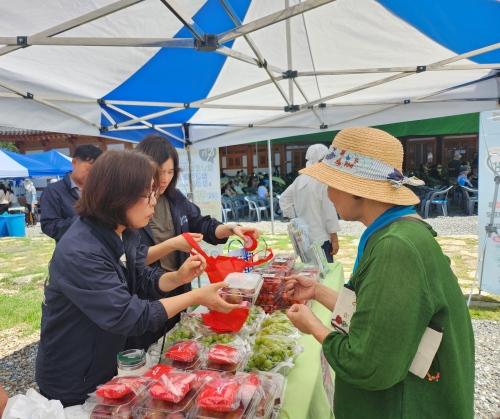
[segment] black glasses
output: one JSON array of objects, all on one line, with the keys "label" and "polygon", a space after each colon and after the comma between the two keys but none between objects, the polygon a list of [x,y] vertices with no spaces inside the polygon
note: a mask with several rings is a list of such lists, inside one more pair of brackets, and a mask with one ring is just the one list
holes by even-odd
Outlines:
[{"label": "black glasses", "polygon": [[156,202],[158,198],[158,194],[156,190],[152,190],[146,195],[141,195],[141,198],[144,198],[148,200],[148,204],[151,205],[152,205],[152,202],[153,196]]}]

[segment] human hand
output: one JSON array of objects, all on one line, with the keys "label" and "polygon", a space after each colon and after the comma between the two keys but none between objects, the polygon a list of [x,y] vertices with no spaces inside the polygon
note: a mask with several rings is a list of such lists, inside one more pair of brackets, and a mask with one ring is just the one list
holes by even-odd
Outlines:
[{"label": "human hand", "polygon": [[293,275],[285,278],[285,292],[288,298],[293,300],[300,301],[306,300],[315,299],[316,289],[318,282],[313,279],[304,277],[297,275]]},{"label": "human hand", "polygon": [[202,274],[206,267],[206,260],[200,254],[196,254],[190,256],[182,265],[177,272],[177,279],[180,285],[189,283],[195,278]]},{"label": "human hand", "polygon": [[[191,253],[192,247],[183,236],[182,234],[167,240],[172,244],[172,246],[175,250],[180,251],[187,253]],[[197,243],[198,243],[203,240],[203,235],[198,233],[186,233],[190,235],[193,240]]]},{"label": "human hand", "polygon": [[212,284],[193,290],[194,293],[195,291],[197,303],[206,307],[210,310],[227,313],[234,309],[243,307],[241,304],[231,304],[227,302],[220,296],[219,291],[221,289],[228,286],[228,284],[224,282],[220,282]]},{"label": "human hand", "polygon": [[257,240],[260,236],[260,232],[257,228],[251,227],[235,226],[232,230],[233,234],[234,234],[241,238],[244,242],[245,244],[246,240],[248,240],[247,236],[248,232],[253,238]]},{"label": "human hand", "polygon": [[338,253],[339,249],[339,242],[337,233],[333,233],[329,236],[331,237],[332,251],[332,256],[336,255]]},{"label": "human hand", "polygon": [[305,305],[301,304],[293,304],[288,310],[286,314],[292,323],[302,332],[308,334],[313,334],[321,343],[325,338],[330,332],[312,312],[310,308]]}]

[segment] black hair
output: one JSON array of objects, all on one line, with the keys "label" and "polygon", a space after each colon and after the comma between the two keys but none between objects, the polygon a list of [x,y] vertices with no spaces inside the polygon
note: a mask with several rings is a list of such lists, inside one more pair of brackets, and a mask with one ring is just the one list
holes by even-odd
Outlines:
[{"label": "black hair", "polygon": [[0,183],[0,190],[2,190],[5,194],[7,191],[7,190],[6,186],[2,183]]},{"label": "black hair", "polygon": [[179,165],[179,159],[178,154],[174,146],[165,138],[159,135],[153,134],[147,136],[140,142],[136,148],[136,150],[141,152],[149,156],[159,166],[165,163],[168,159],[172,158],[174,165],[174,175],[164,194],[170,196],[171,196],[175,190],[180,170]]},{"label": "black hair", "polygon": [[87,217],[107,227],[115,229],[119,225],[128,226],[128,221],[126,215],[127,210],[139,200],[141,196],[149,191],[153,179],[153,191],[157,177],[157,168],[150,158],[144,154],[126,150],[122,151],[113,150],[105,152],[94,164],[87,180],[80,199],[76,205],[77,212],[83,217]]},{"label": "black hair", "polygon": [[103,152],[97,147],[93,145],[81,145],[76,148],[74,153],[73,158],[79,159],[80,161],[87,162],[94,162]]}]

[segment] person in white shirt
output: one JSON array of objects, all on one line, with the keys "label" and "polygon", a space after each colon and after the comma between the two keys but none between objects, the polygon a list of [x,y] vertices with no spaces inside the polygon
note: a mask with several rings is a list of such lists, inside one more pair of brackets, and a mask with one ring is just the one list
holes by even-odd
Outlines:
[{"label": "person in white shirt", "polygon": [[[299,175],[295,180],[281,195],[279,202],[284,216],[288,218],[300,218],[307,224],[312,242],[317,242],[322,243],[322,247],[329,262],[333,262],[333,255],[337,254],[339,247],[338,236],[337,234],[340,229],[337,212],[332,202],[328,199],[326,186],[313,178],[305,175]],[[316,144],[309,147],[306,153],[306,167],[318,162],[327,154],[328,148],[322,144]]]},{"label": "person in white shirt", "polygon": [[25,179],[24,182],[25,193],[26,203],[26,207],[28,211],[27,218],[28,224],[32,225],[36,225],[37,221],[36,210],[36,206],[38,202],[37,193],[36,187],[30,179]]},{"label": "person in white shirt", "polygon": [[10,203],[10,195],[8,191],[6,186],[4,184],[0,183],[0,214],[1,214],[7,211]]}]

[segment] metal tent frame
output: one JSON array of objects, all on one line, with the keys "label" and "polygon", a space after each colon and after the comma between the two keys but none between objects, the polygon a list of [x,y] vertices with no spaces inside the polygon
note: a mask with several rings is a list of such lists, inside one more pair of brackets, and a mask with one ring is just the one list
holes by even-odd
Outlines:
[{"label": "metal tent frame", "polygon": [[[46,29],[33,35],[23,36],[0,37],[0,57],[29,46],[46,45],[65,47],[85,46],[104,47],[183,48],[195,49],[199,54],[214,52],[262,69],[263,77],[261,81],[186,103],[91,99],[76,98],[69,96],[38,96],[25,87],[0,81],[0,87],[6,91],[0,93],[0,97],[16,99],[22,98],[52,109],[96,129],[104,136],[109,132],[118,131],[152,129],[187,146],[193,143],[201,143],[251,128],[293,129],[306,131],[332,129],[339,125],[412,103],[441,103],[447,101],[465,102],[470,101],[498,101],[498,91],[487,98],[475,98],[439,99],[439,94],[463,87],[458,85],[417,97],[405,97],[398,101],[379,101],[364,103],[352,102],[352,106],[371,105],[380,107],[342,121],[327,121],[322,110],[339,106],[350,106],[349,102],[335,103],[336,99],[425,72],[492,70],[489,76],[474,80],[468,84],[479,83],[497,76],[500,64],[452,64],[462,60],[500,49],[500,42],[489,45],[435,62],[414,66],[316,70],[310,43],[305,13],[336,0],[306,0],[291,6],[289,0],[284,0],[284,9],[243,24],[227,0],[220,0],[221,6],[235,25],[233,29],[223,33],[215,34],[207,33],[194,22],[179,2],[172,0],[159,0],[191,33],[193,38],[170,38],[70,37],[60,36],[67,31],[138,4],[145,0],[118,0],[108,5]],[[190,108],[199,109],[254,110],[270,112],[270,117],[238,123],[219,121],[215,123],[155,124],[154,119]],[[268,61],[252,38],[252,33],[280,22],[285,22],[287,68],[281,68]],[[314,71],[303,71],[293,68],[291,18],[301,16]],[[281,105],[253,104],[223,104],[214,102],[269,85],[274,86],[282,101]],[[331,77],[355,74],[382,74],[382,78],[355,86],[335,93],[321,93],[318,81],[318,77]],[[98,125],[64,106],[71,103],[97,103],[107,124]],[[190,130],[197,126],[229,128],[225,131],[193,140]],[[319,97],[315,99],[308,97],[301,83],[308,77],[315,77]],[[252,52],[252,56],[228,47],[227,43],[242,36]],[[292,121],[296,116],[309,112],[313,114],[317,124],[298,124]],[[161,108],[154,112],[140,116],[129,111],[135,106]],[[268,153],[270,186],[272,190],[271,140],[268,140]],[[167,129],[184,127],[184,139],[172,133]],[[128,119],[117,123],[109,111],[115,112]],[[272,195],[271,189],[271,214],[274,222]]]}]

